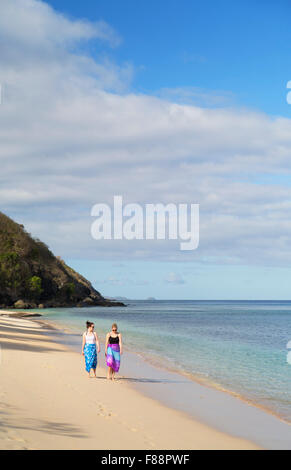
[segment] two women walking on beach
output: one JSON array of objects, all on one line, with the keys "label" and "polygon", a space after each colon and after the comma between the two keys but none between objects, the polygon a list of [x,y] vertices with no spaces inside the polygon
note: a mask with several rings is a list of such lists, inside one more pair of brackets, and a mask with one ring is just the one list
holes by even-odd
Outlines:
[{"label": "two women walking on beach", "polygon": [[[107,379],[115,380],[115,373],[119,371],[120,365],[120,357],[122,353],[122,335],[118,331],[117,324],[114,323],[110,332],[106,336],[105,350],[106,362],[108,369]],[[85,366],[89,376],[92,368],[96,378],[97,359],[97,355],[100,351],[100,346],[98,337],[94,329],[94,323],[88,321],[86,322],[87,332],[83,333],[82,353],[85,357]]]}]

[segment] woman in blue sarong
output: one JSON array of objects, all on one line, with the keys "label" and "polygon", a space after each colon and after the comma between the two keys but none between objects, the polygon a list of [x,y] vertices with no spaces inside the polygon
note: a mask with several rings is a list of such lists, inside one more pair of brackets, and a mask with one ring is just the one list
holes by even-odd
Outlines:
[{"label": "woman in blue sarong", "polygon": [[105,354],[106,358],[106,362],[108,369],[107,379],[115,380],[115,373],[119,371],[120,365],[120,356],[122,353],[122,335],[118,331],[116,322],[112,326],[112,330],[106,335]]},{"label": "woman in blue sarong", "polygon": [[90,372],[92,368],[96,378],[97,358],[97,352],[100,353],[100,346],[97,334],[94,331],[94,323],[87,321],[86,323],[87,331],[88,332],[84,332],[83,336],[82,349],[82,353],[85,357],[85,364],[86,370],[88,373],[89,378],[90,376]]}]

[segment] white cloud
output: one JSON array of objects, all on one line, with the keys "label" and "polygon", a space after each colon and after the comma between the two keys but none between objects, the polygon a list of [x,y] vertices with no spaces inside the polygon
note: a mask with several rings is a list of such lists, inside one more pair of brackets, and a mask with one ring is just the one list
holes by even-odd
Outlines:
[{"label": "white cloud", "polygon": [[197,87],[178,87],[176,88],[163,88],[156,93],[157,96],[163,99],[169,100],[181,104],[186,104],[199,106],[212,107],[220,107],[231,106],[235,101],[235,96],[230,91],[209,90]]},{"label": "white cloud", "polygon": [[56,53],[55,47],[62,47],[72,45],[82,40],[100,39],[106,41],[112,46],[117,46],[121,42],[121,38],[108,24],[103,21],[93,23],[85,20],[72,20],[67,18],[63,15],[54,11],[47,3],[39,0],[1,0],[0,33],[0,37],[8,42],[6,50],[18,53],[25,47],[27,52],[35,53],[36,49],[42,53],[50,51]]},{"label": "white cloud", "polygon": [[165,280],[166,283],[171,284],[184,284],[185,282],[181,276],[177,273],[173,272],[169,272],[166,277]]},{"label": "white cloud", "polygon": [[[121,40],[107,24],[67,19],[42,2],[31,0],[2,0],[0,8],[0,40],[6,44],[0,57],[0,80],[3,86],[3,103],[0,107],[0,194],[2,210],[27,225],[28,229],[49,244],[57,254],[70,257],[87,258],[187,260],[273,264],[290,263],[291,187],[285,184],[254,184],[262,174],[279,175],[290,172],[291,138],[291,119],[271,118],[264,114],[243,109],[209,109],[179,104],[168,99],[130,93],[129,89],[134,70],[131,64],[118,65],[105,60],[101,62],[79,51],[79,41],[102,40],[113,46]],[[114,194],[122,194],[125,202],[185,202],[200,203],[201,229],[199,249],[192,253],[182,253],[176,241],[158,242],[94,241],[90,238],[91,206],[98,202],[112,203]]]},{"label": "white cloud", "polygon": [[139,286],[146,286],[150,284],[148,280],[142,280],[134,279],[126,277],[124,278],[120,273],[118,277],[118,278],[114,276],[109,276],[106,278],[102,280],[94,280],[94,283],[96,283],[96,285],[103,284],[107,284],[113,286],[124,286],[128,285]]}]

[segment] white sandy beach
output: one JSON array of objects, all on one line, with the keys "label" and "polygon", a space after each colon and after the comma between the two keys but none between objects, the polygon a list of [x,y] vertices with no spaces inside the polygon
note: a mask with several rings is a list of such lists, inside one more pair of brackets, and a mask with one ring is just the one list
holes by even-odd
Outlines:
[{"label": "white sandy beach", "polygon": [[7,449],[242,449],[258,449],[255,444],[218,431],[159,403],[132,388],[126,380],[118,380],[114,383],[105,379],[106,371],[98,366],[97,373],[98,379],[88,379],[84,369],[84,359],[81,355],[55,342],[45,329],[35,321],[1,315],[0,320],[1,362],[0,367],[0,412],[1,416],[0,437],[0,449]]}]

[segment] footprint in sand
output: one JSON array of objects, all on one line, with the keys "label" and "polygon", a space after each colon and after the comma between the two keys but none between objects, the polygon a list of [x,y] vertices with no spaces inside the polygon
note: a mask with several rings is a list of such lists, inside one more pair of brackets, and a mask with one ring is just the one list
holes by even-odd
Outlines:
[{"label": "footprint in sand", "polygon": [[97,414],[100,416],[105,417],[106,415],[106,411],[101,404],[100,406],[99,404]]},{"label": "footprint in sand", "polygon": [[107,419],[111,419],[113,417],[117,417],[118,415],[111,410],[110,411],[110,407],[107,407],[107,405],[101,402],[95,402],[95,404],[97,408],[97,412],[98,416],[101,416]]},{"label": "footprint in sand", "polygon": [[118,415],[112,412],[113,411],[108,411],[104,406],[99,404],[97,413],[98,415],[104,417],[106,419],[110,419],[117,416]]},{"label": "footprint in sand", "polygon": [[153,442],[145,441],[145,445],[150,448],[155,449],[156,447],[156,446]]},{"label": "footprint in sand", "polygon": [[133,432],[138,432],[139,430],[137,428],[130,426],[127,422],[123,421],[120,421],[120,425],[121,424],[129,430]]}]

